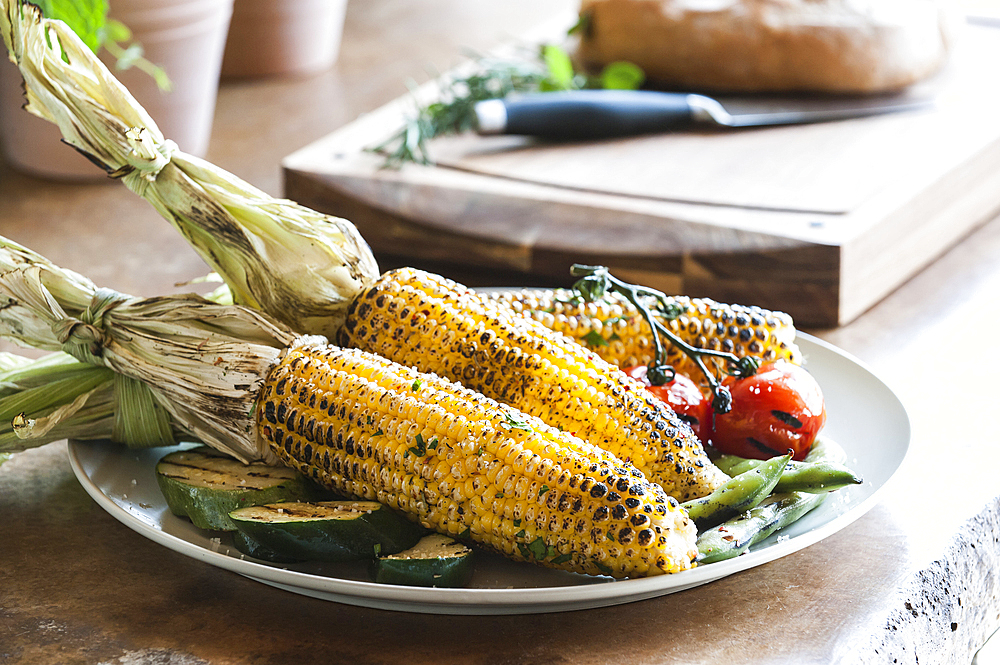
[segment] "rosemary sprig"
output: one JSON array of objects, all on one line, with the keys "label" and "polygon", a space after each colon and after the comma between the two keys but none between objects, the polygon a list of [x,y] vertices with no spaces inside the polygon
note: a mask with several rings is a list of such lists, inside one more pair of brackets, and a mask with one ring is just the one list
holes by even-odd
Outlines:
[{"label": "rosemary sprig", "polygon": [[[676,319],[681,312],[677,304],[670,302],[662,292],[649,288],[626,283],[612,276],[606,267],[574,264],[570,273],[581,278],[574,284],[574,289],[588,302],[596,300],[611,290],[623,296],[637,308],[652,330],[655,349],[654,361],[649,365],[647,376],[652,385],[661,385],[674,379],[675,370],[664,362],[664,350],[661,335],[679,348],[695,362],[707,379],[713,396],[712,405],[715,413],[726,413],[732,409],[732,398],[727,388],[723,387],[704,363],[705,356],[721,359],[726,363],[726,373],[740,377],[747,377],[755,374],[760,364],[759,359],[748,356],[742,358],[730,353],[694,347],[682,340],[659,321]],[[649,305],[651,300],[659,315],[655,317]]]},{"label": "rosemary sprig", "polygon": [[629,62],[610,63],[597,77],[575,70],[569,56],[560,46],[542,45],[533,55],[520,59],[504,60],[481,58],[477,60],[472,74],[444,80],[439,100],[417,109],[415,115],[408,118],[400,129],[384,141],[366,150],[386,156],[383,168],[397,168],[408,162],[428,165],[433,163],[427,149],[427,141],[439,136],[461,133],[473,129],[475,118],[474,107],[479,102],[503,97],[515,93],[549,92],[589,88],[634,89],[643,83],[645,76],[641,69]]},{"label": "rosemary sprig", "polygon": [[386,155],[385,167],[398,167],[407,162],[426,164],[432,163],[427,151],[426,142],[435,137],[452,133],[459,133],[472,129],[474,118],[473,108],[477,102],[506,96],[511,93],[536,90],[546,75],[541,62],[499,62],[483,61],[481,70],[469,76],[453,79],[447,82],[438,101],[418,109],[416,115],[408,119],[402,128],[385,141],[368,150]]}]

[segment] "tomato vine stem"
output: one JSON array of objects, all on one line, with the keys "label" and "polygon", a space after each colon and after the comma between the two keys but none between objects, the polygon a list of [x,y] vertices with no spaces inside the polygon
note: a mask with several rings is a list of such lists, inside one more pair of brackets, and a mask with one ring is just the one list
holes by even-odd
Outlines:
[{"label": "tomato vine stem", "polygon": [[[675,377],[675,369],[665,363],[664,337],[694,361],[708,381],[712,395],[712,408],[717,413],[726,413],[732,409],[732,398],[727,388],[723,386],[705,364],[705,356],[725,361],[727,374],[743,378],[754,375],[760,364],[759,359],[750,356],[742,357],[726,352],[694,347],[680,338],[658,319],[672,320],[680,316],[682,310],[677,304],[670,301],[665,294],[657,290],[625,282],[611,275],[607,267],[575,264],[571,267],[571,274],[580,278],[573,287],[586,302],[593,302],[609,292],[619,293],[636,307],[651,329],[655,351],[654,359],[649,365],[647,376],[652,385],[663,385]],[[648,303],[651,298],[660,317],[655,316]]]}]

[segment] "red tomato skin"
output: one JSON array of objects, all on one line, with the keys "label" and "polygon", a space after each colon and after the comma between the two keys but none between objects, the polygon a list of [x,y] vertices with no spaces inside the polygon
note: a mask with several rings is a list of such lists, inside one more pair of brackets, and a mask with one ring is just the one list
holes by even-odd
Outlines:
[{"label": "red tomato skin", "polygon": [[802,367],[783,361],[762,365],[754,376],[742,379],[728,377],[722,382],[732,393],[732,410],[725,414],[715,414],[710,438],[713,445],[722,452],[748,458],[765,459],[793,450],[793,460],[803,460],[826,421],[825,406],[821,389],[810,373]]},{"label": "red tomato skin", "polygon": [[693,381],[684,375],[677,374],[673,381],[659,386],[652,386],[647,376],[648,367],[644,364],[623,369],[627,374],[641,383],[651,393],[666,403],[691,427],[695,434],[703,444],[707,442],[711,429],[711,404],[705,398],[701,391]]}]

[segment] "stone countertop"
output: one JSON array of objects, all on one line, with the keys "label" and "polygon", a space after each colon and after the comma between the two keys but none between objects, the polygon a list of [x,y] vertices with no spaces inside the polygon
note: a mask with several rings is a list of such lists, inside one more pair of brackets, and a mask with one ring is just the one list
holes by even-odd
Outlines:
[{"label": "stone countertop", "polygon": [[[810,331],[863,360],[896,391],[910,414],[913,430],[910,454],[874,509],[844,530],[798,553],[702,587],[624,606],[553,614],[495,617],[418,615],[350,607],[284,592],[180,555],[145,539],[113,519],[92,501],[73,477],[62,442],[17,455],[0,469],[0,663],[231,664],[284,663],[475,663],[488,664],[605,663],[969,663],[974,652],[1000,624],[1000,530],[998,524],[1000,437],[991,420],[996,392],[987,337],[1000,326],[1000,221],[994,219],[860,318],[841,329]],[[485,4],[443,0],[402,3],[374,0],[350,4],[341,60],[328,72],[307,78],[223,83],[209,159],[273,194],[281,194],[280,158],[401,94],[407,77],[421,80],[456,63],[463,47],[486,49],[571,6],[563,0]],[[204,275],[205,265],[150,207],[114,183],[67,185],[32,179],[0,166],[0,232],[109,287],[143,296],[176,291],[175,283]]]}]

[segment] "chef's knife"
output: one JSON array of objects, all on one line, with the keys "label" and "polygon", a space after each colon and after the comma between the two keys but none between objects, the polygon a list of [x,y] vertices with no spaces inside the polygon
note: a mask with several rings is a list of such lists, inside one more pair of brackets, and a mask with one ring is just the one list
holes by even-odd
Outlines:
[{"label": "chef's knife", "polygon": [[502,134],[525,135],[557,139],[587,139],[660,132],[696,123],[704,123],[733,128],[821,122],[927,108],[933,104],[932,100],[908,98],[904,96],[864,98],[749,99],[742,103],[724,104],[714,98],[697,94],[623,90],[582,90],[578,91],[527,94],[480,102],[475,105],[476,127],[480,134]]}]

